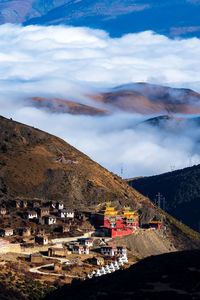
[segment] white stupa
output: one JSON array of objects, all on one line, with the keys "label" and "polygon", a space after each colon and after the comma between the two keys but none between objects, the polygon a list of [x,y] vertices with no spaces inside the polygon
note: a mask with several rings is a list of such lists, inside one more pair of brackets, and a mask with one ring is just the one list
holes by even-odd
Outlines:
[{"label": "white stupa", "polygon": [[111,271],[108,265],[106,265],[105,268],[106,273],[111,273]]},{"label": "white stupa", "polygon": [[102,276],[101,272],[99,271],[101,270],[97,270],[95,276],[96,277]]},{"label": "white stupa", "polygon": [[128,263],[128,259],[126,255],[123,255],[121,258],[121,259],[124,263]]},{"label": "white stupa", "polygon": [[119,270],[119,265],[117,261],[116,262],[115,260],[114,265],[115,270]]},{"label": "white stupa", "polygon": [[100,270],[101,274],[104,275],[106,274],[106,271],[104,267],[103,266]]},{"label": "white stupa", "polygon": [[109,266],[111,272],[114,272],[115,270],[115,268],[112,262]]}]

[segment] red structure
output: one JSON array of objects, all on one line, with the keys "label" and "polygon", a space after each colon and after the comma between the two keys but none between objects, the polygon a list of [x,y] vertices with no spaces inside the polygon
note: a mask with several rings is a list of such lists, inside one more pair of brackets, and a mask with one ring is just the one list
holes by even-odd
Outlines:
[{"label": "red structure", "polygon": [[99,226],[106,236],[114,237],[126,235],[131,234],[138,230],[139,228],[139,215],[135,212],[131,212],[129,208],[125,208],[124,210],[120,211],[115,210],[115,208],[107,206],[95,216],[95,224]]},{"label": "red structure", "polygon": [[149,222],[149,227],[151,228],[155,228],[159,230],[161,229],[162,225],[163,225],[161,221],[153,221]]}]

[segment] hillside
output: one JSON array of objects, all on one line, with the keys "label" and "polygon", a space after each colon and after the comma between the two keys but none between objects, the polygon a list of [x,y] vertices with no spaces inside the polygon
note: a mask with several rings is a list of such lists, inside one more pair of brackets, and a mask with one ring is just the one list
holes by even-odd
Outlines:
[{"label": "hillside", "polygon": [[[138,207],[151,205],[147,199],[131,189],[116,175],[109,172],[94,162],[88,157],[77,150],[62,140],[56,137],[31,127],[0,117],[1,134],[0,139],[0,160],[1,164],[0,177],[0,195],[1,199],[7,199],[19,197],[34,198],[39,198],[45,200],[63,200],[69,206],[76,208],[80,207],[85,208],[85,206],[90,207],[106,201],[112,201],[117,205],[125,203]],[[64,156],[63,162],[58,161]]]},{"label": "hillside", "polygon": [[[23,199],[40,199],[41,201],[58,200],[64,200],[66,207],[92,211],[97,210],[108,201],[111,201],[113,206],[120,207],[127,205],[136,210],[140,213],[140,221],[143,225],[154,218],[162,219],[167,228],[165,239],[170,240],[176,249],[191,249],[195,247],[199,247],[199,238],[198,234],[165,215],[146,198],[133,189],[128,185],[118,176],[108,171],[93,161],[88,157],[57,137],[51,135],[29,126],[25,125],[0,117],[1,134],[0,139],[0,160],[1,164],[0,175],[0,202],[6,202],[10,200],[18,198]],[[165,247],[170,251],[171,246],[165,242]],[[151,240],[147,240],[147,247],[151,244]],[[160,253],[167,252],[161,248]],[[163,240],[161,236],[157,239]],[[148,255],[152,255],[151,250]]]},{"label": "hillside", "polygon": [[193,251],[179,252],[150,257],[145,259],[125,270],[116,272],[112,274],[104,276],[83,282],[75,281],[71,285],[67,285],[49,295],[45,299],[49,300],[54,299],[98,299],[137,299],[141,300],[146,299],[153,300],[157,300],[161,299],[166,300],[170,299],[183,300],[199,299],[200,287],[199,288],[200,275],[199,271],[200,265],[200,250]]},{"label": "hillside", "polygon": [[144,114],[173,114],[177,113],[186,114],[199,114],[200,110],[200,94],[190,89],[174,88],[146,83],[140,82],[142,83],[136,83],[124,85],[117,87],[111,91],[106,93],[100,93],[96,95],[91,95],[92,99],[97,102],[112,106],[116,109],[124,111],[137,113]]},{"label": "hillside", "polygon": [[[194,115],[200,113],[200,94],[190,89],[174,88],[141,82],[142,83],[134,83],[116,87],[107,92],[100,92],[96,94],[91,94],[87,95],[89,100],[90,105],[86,105],[67,99],[54,98],[34,97],[27,99],[30,105],[32,105],[50,110],[52,112],[68,113],[72,114],[99,115],[103,115],[112,114],[116,112],[120,112],[137,113],[145,115],[160,114],[178,114]],[[148,123],[152,125],[160,125],[167,126],[173,123],[180,124],[181,127],[184,122],[178,122],[181,118],[166,116],[165,120],[162,116],[157,119],[150,119]],[[188,125],[194,125],[198,122],[192,119],[188,121]]]},{"label": "hillside", "polygon": [[200,207],[200,165],[195,166],[176,171],[170,172],[155,176],[140,178],[134,180],[130,180],[129,183],[132,186],[137,190],[147,196],[154,202],[156,195],[159,192],[165,197],[166,201],[165,200],[166,211],[185,224],[186,224],[195,230],[199,231],[200,225],[199,213]]},{"label": "hillside", "polygon": [[47,109],[49,111],[55,113],[67,113],[75,115],[88,115],[92,116],[95,115],[99,116],[103,115],[107,115],[108,113],[107,111],[102,109],[86,105],[85,105],[71,101],[57,98],[48,98],[34,97],[30,99],[28,99],[34,106]]},{"label": "hillside", "polygon": [[183,115],[178,117],[179,116],[167,115],[160,115],[162,116],[158,116],[151,118],[150,118],[142,122],[137,125],[139,128],[143,128],[143,126],[150,125],[151,127],[159,129],[169,133],[179,133],[187,131],[190,127],[190,129],[195,129],[199,128],[200,124],[200,118],[198,117],[191,117],[187,118],[187,117]]}]

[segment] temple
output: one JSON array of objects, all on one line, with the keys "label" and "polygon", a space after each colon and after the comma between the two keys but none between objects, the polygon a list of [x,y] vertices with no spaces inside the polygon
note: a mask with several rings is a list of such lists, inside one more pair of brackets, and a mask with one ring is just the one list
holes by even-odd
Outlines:
[{"label": "temple", "polygon": [[126,207],[122,210],[115,210],[115,208],[110,206],[110,202],[98,213],[95,216],[95,225],[96,225],[101,228],[101,229],[104,233],[105,236],[108,236],[113,237],[131,234],[138,230],[139,228],[139,215],[134,211],[130,211],[130,207]]}]

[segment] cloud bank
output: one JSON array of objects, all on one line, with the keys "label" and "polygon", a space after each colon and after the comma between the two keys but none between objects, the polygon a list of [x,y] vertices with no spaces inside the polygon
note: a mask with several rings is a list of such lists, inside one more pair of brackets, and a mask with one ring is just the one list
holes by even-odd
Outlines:
[{"label": "cloud bank", "polygon": [[128,177],[154,174],[170,170],[173,165],[177,168],[186,166],[190,163],[200,163],[200,158],[198,152],[198,128],[192,128],[183,132],[178,136],[148,127],[138,130],[137,124],[144,120],[144,116],[125,114],[117,114],[107,117],[72,116],[67,114],[53,114],[28,106],[25,98],[32,96],[44,96],[61,97],[87,104],[91,101],[85,95],[89,92],[102,90],[126,83],[142,81],[179,87],[190,87],[200,92],[200,40],[196,38],[189,39],[171,40],[164,36],[158,35],[150,31],[126,35],[121,38],[112,39],[104,31],[81,28],[58,26],[41,27],[37,26],[22,27],[17,25],[7,24],[0,26],[0,114],[42,129],[61,137],[110,170],[119,174],[123,164],[124,168],[124,177]]}]

